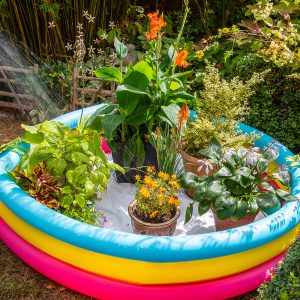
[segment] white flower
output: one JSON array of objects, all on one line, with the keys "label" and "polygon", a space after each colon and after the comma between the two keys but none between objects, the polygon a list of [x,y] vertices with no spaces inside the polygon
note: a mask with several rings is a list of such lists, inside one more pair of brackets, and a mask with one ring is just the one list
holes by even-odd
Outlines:
[{"label": "white flower", "polygon": [[94,52],[95,49],[91,44],[89,48],[87,48],[88,52],[90,55],[95,53]]},{"label": "white flower", "polygon": [[78,23],[76,27],[78,30],[79,31],[81,31],[83,28],[83,24],[79,23]]},{"label": "white flower", "polygon": [[105,40],[109,37],[108,36],[105,32],[100,36],[101,38],[101,39]]},{"label": "white flower", "polygon": [[53,20],[52,22],[48,22],[48,28],[51,28],[49,29],[54,28],[55,28],[55,23]]},{"label": "white flower", "polygon": [[105,52],[101,49],[103,48],[101,48],[97,49],[98,56],[99,55],[103,55]]},{"label": "white flower", "polygon": [[200,159],[197,161],[200,165],[197,170],[199,172],[201,172],[204,168],[204,172],[207,176],[214,168],[214,166],[209,160],[205,159]]},{"label": "white flower", "polygon": [[94,17],[91,15],[90,15],[87,17],[88,23],[94,23],[95,17]]},{"label": "white flower", "polygon": [[114,21],[109,21],[109,28],[114,29],[116,27]]},{"label": "white flower", "polygon": [[100,44],[101,41],[97,38],[93,40],[93,43],[96,44]]},{"label": "white flower", "polygon": [[88,10],[84,11],[83,12],[83,16],[87,18],[88,18],[89,14]]},{"label": "white flower", "polygon": [[71,51],[73,47],[72,44],[68,43],[67,44],[65,47],[67,50],[67,51]]}]

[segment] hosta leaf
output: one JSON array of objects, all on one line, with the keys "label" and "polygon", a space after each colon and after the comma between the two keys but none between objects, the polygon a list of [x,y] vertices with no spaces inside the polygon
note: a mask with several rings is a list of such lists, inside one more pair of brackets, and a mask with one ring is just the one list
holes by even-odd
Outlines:
[{"label": "hosta leaf", "polygon": [[199,202],[204,195],[206,191],[206,186],[208,185],[204,182],[200,183],[197,183],[195,187],[195,191],[193,196],[193,200]]},{"label": "hosta leaf", "polygon": [[215,199],[214,204],[214,208],[216,211],[221,210],[227,208],[231,208],[229,207],[235,206],[236,202],[236,199],[233,197],[228,196],[231,194],[227,193],[222,193],[224,194],[220,195]]},{"label": "hosta leaf", "polygon": [[249,214],[252,216],[257,212],[258,208],[258,206],[256,202],[255,201],[251,201],[250,203],[249,201]]},{"label": "hosta leaf", "polygon": [[281,204],[278,198],[275,194],[264,192],[266,193],[261,193],[257,195],[256,195],[255,199],[259,209],[267,214],[271,214],[277,211],[281,206]]},{"label": "hosta leaf", "polygon": [[208,146],[204,149],[198,152],[201,154],[214,160],[218,160],[221,156],[222,154],[222,150],[221,145],[215,137],[213,137],[210,142]]},{"label": "hosta leaf", "polygon": [[198,212],[200,216],[204,215],[210,208],[210,201],[208,200],[203,200],[205,201],[200,201],[198,205]]},{"label": "hosta leaf", "polygon": [[217,197],[218,196],[223,192],[224,188],[221,181],[213,181],[208,184],[208,185],[205,193],[207,198],[212,198],[212,199]]},{"label": "hosta leaf", "polygon": [[299,201],[300,199],[299,199],[295,196],[283,190],[279,189],[277,191],[276,189],[276,194],[285,201]]},{"label": "hosta leaf", "polygon": [[231,178],[226,178],[223,182],[228,190],[235,195],[243,195],[244,191],[244,190],[240,183],[235,180]]},{"label": "hosta leaf", "polygon": [[214,178],[221,178],[228,177],[232,176],[232,174],[228,168],[224,167],[223,167],[220,169],[215,173],[214,172],[214,176],[213,174]]},{"label": "hosta leaf", "polygon": [[195,173],[187,172],[185,172],[179,176],[179,180],[182,187],[188,189],[192,189],[196,187],[197,179],[197,175],[193,174]]},{"label": "hosta leaf", "polygon": [[236,209],[232,217],[232,220],[236,221],[239,220],[244,217],[247,212],[248,208],[248,206],[247,202],[242,200],[238,200],[236,203]]},{"label": "hosta leaf", "polygon": [[222,210],[216,211],[217,216],[220,220],[224,220],[228,218],[232,217],[233,213],[234,214],[236,208],[235,204],[234,206],[232,206],[228,208],[226,208]]},{"label": "hosta leaf", "polygon": [[117,54],[119,58],[123,58],[127,56],[128,50],[124,43],[121,43],[115,36],[114,41],[114,46]]}]

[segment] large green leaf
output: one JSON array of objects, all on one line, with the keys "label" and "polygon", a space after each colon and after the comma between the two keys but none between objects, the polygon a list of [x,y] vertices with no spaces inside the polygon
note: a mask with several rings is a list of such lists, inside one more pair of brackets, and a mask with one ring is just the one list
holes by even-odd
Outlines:
[{"label": "large green leaf", "polygon": [[29,157],[28,161],[29,169],[32,170],[34,166],[35,165],[44,160],[46,161],[51,158],[56,158],[57,156],[57,152],[52,150],[58,150],[56,149],[51,148],[47,145],[39,145],[35,147],[30,154]]},{"label": "large green leaf", "polygon": [[207,183],[206,182],[202,182],[200,183],[196,183],[195,187],[195,191],[193,196],[193,200],[199,202],[203,197],[204,199],[204,195],[206,196],[205,192],[206,192]]},{"label": "large green leaf", "polygon": [[214,202],[214,207],[216,211],[222,210],[226,208],[226,209],[236,205],[236,198],[230,196],[230,193],[226,192],[216,197],[216,198]]},{"label": "large green leaf", "polygon": [[131,86],[127,85],[119,85],[116,91],[116,96],[119,106],[120,112],[125,116],[127,116],[131,114],[136,108],[139,101],[139,97],[145,95],[146,95],[150,96],[145,92],[141,90]]},{"label": "large green leaf", "polygon": [[120,70],[116,68],[108,67],[103,67],[94,71],[96,77],[100,78],[104,80],[117,82],[118,83],[122,81],[122,75]]},{"label": "large green leaf", "polygon": [[80,165],[84,163],[88,163],[89,159],[88,156],[80,152],[75,152],[77,151],[70,153],[70,160],[76,165]]},{"label": "large green leaf", "polygon": [[165,119],[169,121],[168,123],[173,127],[173,126],[176,127],[178,126],[178,115],[180,108],[178,105],[174,104],[171,104],[167,106],[161,106],[162,114],[160,112],[159,115],[160,115],[165,118]]},{"label": "large green leaf", "polygon": [[151,67],[146,61],[142,60],[136,64],[129,70],[124,78],[123,83],[124,84],[131,86],[144,91],[148,88],[149,84],[153,77],[153,71]]},{"label": "large green leaf", "polygon": [[223,178],[232,176],[232,174],[228,168],[224,167],[223,167],[220,169],[215,173],[213,175],[214,178]]},{"label": "large green leaf", "polygon": [[102,120],[105,115],[113,112],[117,107],[117,105],[116,104],[113,104],[109,105],[105,105],[96,110],[89,118],[86,123],[85,126],[86,128],[90,128],[96,130],[102,130]]},{"label": "large green leaf", "polygon": [[127,56],[128,50],[125,44],[121,43],[115,36],[114,41],[114,45],[117,55],[119,58],[123,58]]},{"label": "large green leaf", "polygon": [[40,132],[36,133],[32,133],[28,131],[26,131],[22,138],[23,141],[28,143],[31,144],[39,144],[43,142],[44,140],[44,134]]},{"label": "large green leaf", "polygon": [[281,204],[278,198],[275,193],[269,193],[265,192],[257,195],[256,195],[255,199],[259,209],[266,213],[267,214],[271,214],[277,211],[281,206]]},{"label": "large green leaf", "polygon": [[127,141],[124,146],[123,154],[123,158],[124,166],[126,167],[130,167],[130,163],[131,163],[136,154],[135,139],[136,139],[135,135],[128,140]]},{"label": "large green leaf", "polygon": [[67,166],[67,162],[62,158],[49,158],[47,161],[47,166],[48,170],[52,172],[55,176],[62,176]]},{"label": "large green leaf", "polygon": [[40,124],[39,132],[40,130],[40,132],[52,135],[58,135],[62,136],[67,132],[71,129],[62,123],[54,121],[47,121]]},{"label": "large green leaf", "polygon": [[102,125],[105,135],[108,140],[110,140],[114,138],[114,133],[117,127],[121,124],[123,120],[123,116],[120,115],[120,114],[117,114],[113,115],[107,115],[103,117],[102,121]]},{"label": "large green leaf", "polygon": [[158,106],[156,105],[139,105],[135,111],[129,116],[127,117],[126,122],[128,124],[132,126],[138,126],[142,124],[144,124],[154,115],[158,108]]}]

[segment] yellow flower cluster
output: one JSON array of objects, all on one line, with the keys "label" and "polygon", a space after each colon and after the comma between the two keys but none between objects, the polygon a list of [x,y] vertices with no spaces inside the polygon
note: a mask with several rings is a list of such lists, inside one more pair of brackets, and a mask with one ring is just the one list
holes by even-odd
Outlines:
[{"label": "yellow flower cluster", "polygon": [[177,196],[178,190],[180,189],[180,185],[175,174],[168,174],[162,171],[157,174],[154,167],[147,167],[147,174],[143,178],[139,175],[135,175],[137,190],[135,197],[137,202],[136,205],[137,209],[150,219],[160,220],[164,216],[174,212],[180,204],[180,202]]}]

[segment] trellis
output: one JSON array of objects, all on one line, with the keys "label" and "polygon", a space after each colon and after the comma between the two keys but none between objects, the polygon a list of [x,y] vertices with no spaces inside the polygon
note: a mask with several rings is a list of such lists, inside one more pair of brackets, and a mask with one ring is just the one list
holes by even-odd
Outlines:
[{"label": "trellis", "polygon": [[0,100],[0,107],[4,107],[13,108],[21,111],[22,115],[26,117],[26,113],[34,108],[33,104],[37,104],[38,100],[35,96],[31,94],[23,93],[18,92],[18,88],[15,87],[18,85],[26,85],[27,83],[23,81],[12,78],[11,73],[17,73],[28,74],[32,73],[37,74],[39,66],[35,63],[33,70],[29,69],[13,67],[9,66],[0,66],[0,83],[6,84],[7,89],[6,91],[0,90],[0,96],[9,97],[14,99],[16,101],[12,102],[3,100]]},{"label": "trellis", "polygon": [[[73,73],[72,99],[72,110],[83,107],[88,106],[95,104],[99,96],[104,97],[111,97],[113,102],[114,100],[113,96],[115,89],[115,83],[111,81],[110,89],[105,89],[103,80],[99,78],[80,75],[80,71],[76,68],[74,68]],[[95,81],[99,82],[98,88],[80,87],[80,80],[89,81]],[[86,102],[81,101],[82,98],[87,99],[85,98],[90,98],[90,101]]]}]

